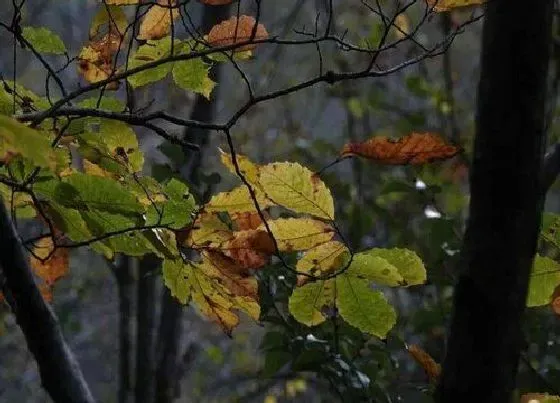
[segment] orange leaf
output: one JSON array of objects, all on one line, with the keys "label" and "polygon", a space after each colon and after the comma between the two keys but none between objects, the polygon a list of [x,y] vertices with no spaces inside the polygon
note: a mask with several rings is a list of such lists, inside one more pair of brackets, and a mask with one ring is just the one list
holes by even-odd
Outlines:
[{"label": "orange leaf", "polygon": [[[230,213],[231,220],[236,224],[238,230],[247,230],[256,229],[263,223],[257,211],[253,212],[244,212]],[[264,211],[263,214],[268,215]]]},{"label": "orange leaf", "polygon": [[385,137],[378,136],[361,143],[349,143],[345,144],[341,152],[341,158],[354,156],[358,156],[373,160],[382,164],[395,165],[417,165],[450,158],[461,152],[460,148],[446,143],[440,136],[432,133],[413,133],[396,140]]},{"label": "orange leaf", "polygon": [[[256,24],[256,20],[250,16],[243,15],[238,18],[235,16],[212,27],[208,35],[208,41],[211,46],[224,46],[256,40],[263,40],[268,38],[268,33],[264,25],[258,24],[253,37],[253,31]],[[234,50],[237,52],[254,49],[257,46],[254,44],[249,44],[236,49]]]},{"label": "orange leaf", "polygon": [[68,249],[54,248],[53,240],[49,237],[40,239],[35,245],[33,250],[34,256],[30,256],[30,265],[35,274],[43,280],[47,286],[51,286],[53,284],[60,278],[64,276],[68,273],[68,263],[69,265]]},{"label": "orange leaf", "polygon": [[[258,285],[256,279],[248,271],[240,266],[232,259],[219,252],[208,250],[202,253],[203,259],[207,269],[205,273],[210,277],[216,278],[235,295],[251,297],[258,300]],[[214,274],[208,269],[213,268]]]},{"label": "orange leaf", "polygon": [[422,348],[417,345],[412,344],[407,346],[407,350],[417,363],[423,368],[431,382],[435,382],[439,376],[441,372],[441,366],[426,352]]},{"label": "orange leaf", "polygon": [[161,39],[169,33],[173,20],[179,16],[179,10],[177,7],[176,0],[157,0],[157,4],[153,5],[146,14],[143,19],[139,29],[139,33],[136,39],[145,40],[152,40]]},{"label": "orange leaf", "polygon": [[265,231],[261,230],[246,230],[234,232],[234,238],[221,244],[216,247],[212,246],[209,248],[220,250],[226,256],[230,258],[237,263],[244,269],[257,269],[267,264],[275,249],[273,241],[269,234]]}]

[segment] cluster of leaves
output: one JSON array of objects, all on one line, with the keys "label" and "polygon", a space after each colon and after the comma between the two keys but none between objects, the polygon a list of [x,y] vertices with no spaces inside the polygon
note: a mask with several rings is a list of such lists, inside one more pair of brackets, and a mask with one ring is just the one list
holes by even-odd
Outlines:
[{"label": "cluster of leaves", "polygon": [[[78,71],[85,80],[91,83],[109,80],[105,88],[109,90],[119,89],[119,81],[111,79],[123,72],[137,69],[146,64],[151,64],[149,69],[143,69],[127,78],[128,82],[135,88],[161,80],[171,73],[174,81],[181,88],[201,94],[208,98],[215,85],[208,75],[211,66],[200,57],[188,58],[190,54],[208,51],[213,47],[231,46],[232,50],[228,53],[231,58],[235,52],[237,59],[248,59],[256,46],[254,42],[269,38],[266,28],[252,17],[247,15],[235,16],[214,26],[209,33],[199,40],[192,38],[185,40],[176,39],[172,34],[173,21],[179,17],[177,0],[159,0],[148,8],[141,20],[136,38],[145,43],[131,53],[122,67],[118,67],[118,56],[133,29],[122,6],[139,5],[140,1],[107,1],[105,6],[100,8],[91,23],[89,34],[90,42],[83,47],[78,57]],[[227,61],[229,57],[213,54],[208,57],[215,61]],[[231,3],[231,1],[201,1],[210,5],[217,5]],[[163,58],[178,57],[174,63],[157,63]]]},{"label": "cluster of leaves", "polygon": [[[222,153],[222,162],[244,182],[231,191],[217,194],[205,205],[198,209],[185,184],[175,179],[162,184],[147,176],[139,176],[144,161],[134,131],[125,124],[102,118],[86,118],[70,122],[75,134],[63,144],[52,148],[48,132],[33,129],[7,117],[1,117],[3,193],[15,214],[29,218],[37,216],[47,223],[50,233],[38,235],[38,239],[52,239],[52,252],[35,257],[44,262],[60,260],[55,252],[60,248],[87,244],[111,260],[117,252],[137,257],[151,252],[164,260],[163,271],[165,282],[175,296],[184,303],[191,299],[203,314],[217,322],[229,333],[238,324],[238,316],[232,311],[240,309],[258,320],[259,306],[255,271],[265,266],[273,256],[296,253],[298,258],[294,270],[298,275],[297,288],[290,299],[290,310],[296,319],[308,325],[318,325],[326,319],[324,307],[335,308],[346,321],[364,332],[383,338],[395,323],[396,314],[381,292],[371,288],[372,284],[391,286],[406,286],[424,283],[426,276],[425,268],[416,254],[405,249],[372,249],[353,254],[336,236],[342,238],[334,223],[334,202],[330,191],[319,176],[297,163],[282,162],[260,166],[241,155]],[[429,141],[417,142],[418,135],[411,135],[394,144],[412,142],[413,146],[400,150],[406,156],[428,154],[437,158]],[[84,165],[81,170],[71,167],[68,146],[73,140]],[[197,252],[198,259],[187,260],[181,250],[186,247]],[[117,101],[105,97],[103,107],[119,107]],[[390,163],[396,154],[389,152],[384,158]],[[383,154],[377,153],[375,159],[382,162]],[[444,147],[440,158],[450,151]],[[406,162],[423,160],[406,158]],[[437,138],[429,133],[427,139]]]}]

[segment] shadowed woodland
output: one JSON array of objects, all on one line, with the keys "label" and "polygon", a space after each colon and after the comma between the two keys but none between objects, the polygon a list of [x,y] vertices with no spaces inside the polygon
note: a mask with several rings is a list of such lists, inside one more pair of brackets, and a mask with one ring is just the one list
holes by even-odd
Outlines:
[{"label": "shadowed woodland", "polygon": [[558,88],[560,84],[560,2],[551,0],[532,3],[513,0],[295,0],[268,2],[261,0],[8,0],[0,12],[0,401],[158,403],[185,402],[493,402],[560,403],[560,196],[556,179],[560,171]]}]

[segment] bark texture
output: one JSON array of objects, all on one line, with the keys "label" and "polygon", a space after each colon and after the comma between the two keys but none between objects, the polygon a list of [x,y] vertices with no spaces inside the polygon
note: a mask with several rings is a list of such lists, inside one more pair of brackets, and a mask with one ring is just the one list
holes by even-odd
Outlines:
[{"label": "bark texture", "polygon": [[79,366],[64,338],[57,317],[51,308],[44,300],[35,282],[18,236],[9,214],[0,197],[0,265],[5,277],[5,283],[3,289],[18,323],[25,337],[29,349],[37,362],[42,384],[55,403],[91,403],[95,401],[83,376]]},{"label": "bark texture", "polygon": [[478,91],[477,126],[470,182],[471,190],[469,217],[462,252],[462,267],[454,298],[454,310],[442,376],[436,394],[436,402],[483,402],[504,403],[509,402],[515,382],[522,339],[521,328],[530,271],[536,247],[543,202],[540,179],[545,141],[545,103],[547,72],[551,36],[552,0],[542,0],[530,3],[518,0],[491,0],[487,5],[484,26],[480,79]]}]

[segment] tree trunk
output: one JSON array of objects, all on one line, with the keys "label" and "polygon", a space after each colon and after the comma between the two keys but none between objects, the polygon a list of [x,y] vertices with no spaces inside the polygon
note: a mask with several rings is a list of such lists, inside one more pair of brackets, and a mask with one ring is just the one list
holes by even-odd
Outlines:
[{"label": "tree trunk", "polygon": [[137,307],[137,333],[136,356],[136,368],[135,399],[136,403],[149,403],[153,402],[154,386],[155,347],[154,342],[155,320],[156,311],[155,294],[156,288],[155,273],[161,261],[154,255],[147,255],[140,259],[138,266]]},{"label": "tree trunk", "polygon": [[[179,342],[182,330],[181,320],[183,311],[179,302],[173,298],[168,290],[164,289],[162,295],[162,311],[158,339],[158,364],[156,372],[156,403],[169,403],[173,401],[178,389],[177,385],[180,380],[179,356],[180,350]],[[182,175],[188,182],[192,190],[200,195],[204,194],[199,178],[199,170],[208,141],[209,131],[200,129],[187,129],[185,133],[185,139],[200,146],[200,150],[196,153],[188,149],[183,149],[188,162],[181,170]],[[216,99],[216,94],[209,100],[201,95],[197,95],[190,117],[191,119],[206,122],[213,121]],[[205,6],[201,30],[205,33],[214,25],[228,16],[229,6]],[[218,81],[219,74],[218,67],[213,67],[210,76],[214,81]]]},{"label": "tree trunk", "polygon": [[132,311],[133,292],[134,290],[133,265],[134,259],[127,256],[121,256],[118,263],[113,269],[117,283],[119,306],[119,375],[118,398],[118,403],[128,403],[131,390],[131,380],[132,376],[131,371],[131,330],[130,322]]},{"label": "tree trunk", "polygon": [[477,126],[471,175],[471,194],[469,215],[462,253],[461,271],[454,298],[454,311],[450,331],[447,354],[443,364],[443,372],[436,393],[436,402],[482,402],[505,403],[510,401],[511,393],[514,388],[522,339],[522,316],[524,311],[530,271],[535,253],[544,197],[540,191],[540,178],[545,140],[544,126],[547,70],[551,35],[552,0],[542,0],[530,3],[518,0],[493,0],[488,2],[485,20],[481,61],[481,73],[478,91]]},{"label": "tree trunk", "polygon": [[26,339],[29,349],[37,362],[42,384],[55,403],[92,403],[94,400],[78,364],[64,338],[57,318],[50,306],[46,304],[35,282],[18,236],[4,203],[0,197],[0,266],[5,276],[5,283],[3,290],[19,325]]}]

